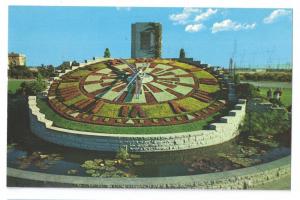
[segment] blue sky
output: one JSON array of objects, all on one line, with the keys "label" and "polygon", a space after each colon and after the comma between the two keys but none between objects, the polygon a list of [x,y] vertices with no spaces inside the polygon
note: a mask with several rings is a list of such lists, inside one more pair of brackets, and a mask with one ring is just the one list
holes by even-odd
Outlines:
[{"label": "blue sky", "polygon": [[163,29],[163,35],[162,56],[167,58],[172,57],[178,57],[180,48],[184,48],[187,56],[212,65],[220,65],[226,67],[230,56],[235,55],[237,65],[261,65],[291,62],[292,56],[292,10],[286,9],[233,9],[211,8],[126,8],[104,7],[51,7],[9,6],[9,38],[8,43],[9,51],[24,53],[27,57],[27,65],[52,64],[56,66],[67,60],[75,60],[80,61],[102,56],[106,46],[110,49],[112,57],[121,57],[126,58],[130,57],[131,23],[140,22],[161,22]]}]

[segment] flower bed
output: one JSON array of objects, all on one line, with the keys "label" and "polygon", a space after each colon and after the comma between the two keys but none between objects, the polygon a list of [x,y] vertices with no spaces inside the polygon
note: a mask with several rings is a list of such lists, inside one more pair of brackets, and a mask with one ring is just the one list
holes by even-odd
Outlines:
[{"label": "flower bed", "polygon": [[[133,64],[138,63],[137,67],[145,66],[143,62],[150,66],[146,70],[153,77],[150,82],[144,83],[141,90],[139,99],[134,95],[135,87],[135,83],[126,89],[128,82],[128,78],[133,71],[127,66],[126,61],[116,59],[98,63],[88,64],[75,70],[62,75],[60,81],[53,81],[49,89],[49,105],[60,115],[68,119],[80,122],[104,125],[129,126],[135,126],[172,125],[206,119],[207,118],[223,109],[224,104],[217,101],[211,91],[216,90],[218,82],[216,78],[208,72],[203,69],[190,65],[168,60],[139,59],[129,61]],[[210,91],[199,89],[199,85],[207,88],[212,87]],[[121,72],[127,75],[122,79],[115,79],[119,77]]]},{"label": "flower bed", "polygon": [[200,84],[214,85],[218,84],[217,80],[214,78],[202,78],[200,79],[199,80]]}]

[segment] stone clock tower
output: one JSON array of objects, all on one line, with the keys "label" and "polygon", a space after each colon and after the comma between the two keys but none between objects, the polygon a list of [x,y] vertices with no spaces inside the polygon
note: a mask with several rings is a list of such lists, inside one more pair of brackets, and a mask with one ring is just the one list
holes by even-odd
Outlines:
[{"label": "stone clock tower", "polygon": [[160,23],[147,22],[145,23],[138,23],[132,24],[131,31],[131,57],[134,58],[157,58],[161,57],[161,36],[162,28]]}]

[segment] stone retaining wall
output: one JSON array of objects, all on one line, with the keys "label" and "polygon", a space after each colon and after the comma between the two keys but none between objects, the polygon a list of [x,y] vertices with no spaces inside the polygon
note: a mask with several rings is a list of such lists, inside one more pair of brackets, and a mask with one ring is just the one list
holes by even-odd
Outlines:
[{"label": "stone retaining wall", "polygon": [[[123,147],[127,147],[130,152],[147,152],[170,151],[190,149],[202,147],[219,144],[227,141],[233,138],[239,134],[238,127],[243,120],[245,115],[246,105],[246,100],[241,99],[235,107],[235,109],[229,112],[229,116],[222,117],[219,123],[214,123],[209,126],[209,130],[202,130],[187,132],[163,134],[150,134],[144,135],[141,133],[137,135],[123,134],[111,134],[87,132],[65,129],[54,126],[52,121],[46,118],[45,114],[41,113],[37,105],[35,96],[30,96],[28,99],[30,120],[31,122],[31,129],[34,134],[47,141],[65,146],[90,150],[109,151],[117,151]],[[72,69],[66,70],[55,79],[58,79],[65,74],[80,67],[111,59],[112,58],[94,58],[96,59],[86,61],[78,66],[73,66]],[[45,91],[45,95],[48,91],[49,87]]]},{"label": "stone retaining wall", "polygon": [[123,147],[127,147],[130,152],[147,152],[170,151],[190,149],[202,147],[219,144],[227,141],[238,135],[238,127],[243,120],[245,115],[246,104],[246,100],[240,100],[233,110],[229,112],[229,116],[222,117],[219,123],[213,123],[209,126],[211,130],[201,130],[188,132],[159,134],[116,134],[96,133],[66,129],[53,126],[53,121],[47,119],[45,114],[41,113],[37,105],[35,96],[30,96],[28,99],[31,128],[32,132],[44,140],[54,143],[65,146],[90,150],[109,151],[117,151]]},{"label": "stone retaining wall", "polygon": [[290,175],[291,171],[291,157],[287,156],[278,160],[263,164],[247,168],[222,172],[197,175],[166,177],[135,178],[103,178],[57,175],[21,170],[12,168],[7,168],[7,176],[14,179],[12,181],[14,185],[40,187],[92,187],[115,188],[190,188],[213,189],[245,189],[264,184]]}]

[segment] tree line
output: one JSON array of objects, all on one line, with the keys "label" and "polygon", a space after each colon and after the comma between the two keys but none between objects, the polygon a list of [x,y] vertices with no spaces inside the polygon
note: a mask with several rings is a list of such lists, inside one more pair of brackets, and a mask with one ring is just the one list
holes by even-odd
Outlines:
[{"label": "tree line", "polygon": [[10,66],[8,70],[8,76],[9,78],[22,79],[30,79],[37,78],[38,74],[45,78],[48,78],[52,76],[55,76],[55,67],[54,69],[53,65],[43,65],[38,67],[37,66],[36,70],[32,70],[32,69],[25,66]]},{"label": "tree line", "polygon": [[259,72],[257,73],[240,73],[239,75],[239,79],[242,80],[262,81],[276,81],[291,82],[292,80],[292,73],[290,72],[269,72],[263,73]]},{"label": "tree line", "polygon": [[[74,61],[70,63],[72,64],[63,63],[55,68],[53,65],[46,65],[42,64],[42,65],[35,68],[36,69],[37,70],[33,70],[34,68],[32,68],[25,66],[12,66],[14,65],[9,66],[8,72],[8,76],[9,78],[22,79],[33,79],[38,77],[39,73],[43,78],[47,78],[52,77],[57,75],[56,69],[57,70],[59,70],[64,71],[71,68],[71,66],[77,66],[80,64],[76,61]],[[108,58],[112,57],[109,48],[105,48],[103,57]]]}]

